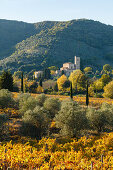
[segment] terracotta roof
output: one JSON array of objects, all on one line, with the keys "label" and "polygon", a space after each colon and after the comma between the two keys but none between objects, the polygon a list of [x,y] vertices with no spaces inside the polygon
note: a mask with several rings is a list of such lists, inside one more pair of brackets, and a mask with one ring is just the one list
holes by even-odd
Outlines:
[{"label": "terracotta roof", "polygon": [[70,62],[66,62],[68,63],[63,63],[66,64],[74,64]]}]

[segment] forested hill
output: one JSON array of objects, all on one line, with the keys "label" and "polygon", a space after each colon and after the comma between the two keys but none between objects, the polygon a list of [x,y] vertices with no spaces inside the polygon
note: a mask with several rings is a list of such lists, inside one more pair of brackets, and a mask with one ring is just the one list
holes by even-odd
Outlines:
[{"label": "forested hill", "polygon": [[55,22],[49,21],[41,22],[34,24],[30,24],[22,22],[12,21],[0,20],[0,55],[1,59],[4,58],[3,60],[0,60],[0,69],[11,69],[13,73],[14,71],[21,70],[29,72],[32,70],[38,70],[53,65],[60,67],[65,62],[74,62],[74,55],[81,57],[81,63],[82,67],[91,66],[96,69],[101,69],[103,64],[110,63],[113,67],[113,27],[109,25],[106,25],[96,21],[83,19],[78,20],[74,20],[65,22]]},{"label": "forested hill", "polygon": [[0,59],[6,58],[6,57],[10,56],[13,52],[14,50],[15,52],[15,45],[20,42],[24,39],[25,39],[36,33],[35,26],[33,24],[29,24],[24,22],[13,21],[0,19]]}]

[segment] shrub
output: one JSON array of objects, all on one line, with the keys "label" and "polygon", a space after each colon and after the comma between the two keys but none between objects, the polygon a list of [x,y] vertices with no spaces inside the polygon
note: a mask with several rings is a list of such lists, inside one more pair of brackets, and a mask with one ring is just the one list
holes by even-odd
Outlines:
[{"label": "shrub", "polygon": [[42,87],[39,85],[36,90],[37,93],[43,93],[44,91],[43,87]]},{"label": "shrub", "polygon": [[108,114],[110,114],[106,112],[106,110],[107,109],[98,108],[100,109],[88,108],[87,113],[86,115],[89,122],[90,129],[91,127],[93,130],[97,130],[98,132],[99,133],[103,131],[104,131],[105,126],[108,125],[108,121],[107,118],[106,113]]},{"label": "shrub", "polygon": [[58,92],[58,86],[57,81],[54,86],[54,91],[57,92]]},{"label": "shrub", "polygon": [[1,127],[2,126],[5,121],[6,123],[7,118],[8,117],[4,114],[0,114],[0,129]]},{"label": "shrub", "polygon": [[39,106],[43,106],[44,103],[47,98],[45,94],[41,94],[37,96],[36,99],[38,103]]},{"label": "shrub", "polygon": [[95,96],[94,95],[94,90],[93,86],[90,86],[88,90],[89,92],[89,97]]},{"label": "shrub", "polygon": [[34,83],[33,81],[31,86],[30,84],[29,91],[31,93],[36,93],[37,91],[38,84],[35,80]]},{"label": "shrub", "polygon": [[44,89],[44,94],[47,94],[48,93],[48,89]]},{"label": "shrub", "polygon": [[108,126],[109,124],[112,129],[113,127],[113,103],[112,105],[106,104],[108,103],[103,103],[101,107],[102,112],[104,112],[106,117],[107,123]]},{"label": "shrub", "polygon": [[66,136],[73,137],[79,135],[80,130],[86,127],[87,123],[86,115],[85,110],[76,103],[77,102],[71,101],[63,101],[62,104],[61,109],[57,115],[55,116],[56,126],[61,129],[60,132],[61,134]]},{"label": "shrub", "polygon": [[49,111],[51,119],[52,118],[54,118],[54,117],[58,112],[60,109],[61,101],[60,103],[59,99],[52,98],[48,98],[45,100],[44,107],[45,109]]},{"label": "shrub", "polygon": [[24,134],[24,135],[28,135],[29,136],[41,138],[43,136],[47,135],[49,130],[50,122],[49,116],[47,115],[49,115],[48,111],[43,108],[44,107],[36,106],[35,109],[26,111],[24,114],[24,116],[22,118],[23,122],[22,131]]},{"label": "shrub", "polygon": [[[0,114],[0,137],[4,138],[3,137],[3,131],[4,129],[3,130],[4,124],[7,120],[7,116],[4,114]],[[7,135],[7,132],[5,130],[5,135]]]},{"label": "shrub", "polygon": [[38,104],[35,98],[33,97],[29,94],[22,94],[20,95],[18,101],[19,99],[19,110],[21,114],[23,114],[28,110],[33,110]]},{"label": "shrub", "polygon": [[6,89],[1,89],[0,92],[0,107],[3,108],[8,107],[12,107],[14,104],[15,103],[12,96],[11,92],[10,92]]},{"label": "shrub", "polygon": [[19,92],[19,87],[15,84],[17,83],[14,83],[13,88],[13,92]]},{"label": "shrub", "polygon": [[103,98],[103,97],[102,93],[95,93],[94,96],[96,98]]}]

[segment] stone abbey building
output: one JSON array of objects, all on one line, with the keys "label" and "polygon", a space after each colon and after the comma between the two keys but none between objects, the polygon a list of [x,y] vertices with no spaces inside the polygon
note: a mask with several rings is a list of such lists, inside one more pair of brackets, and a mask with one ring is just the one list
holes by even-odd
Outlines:
[{"label": "stone abbey building", "polygon": [[[76,62],[72,63],[70,62],[64,63],[62,68],[59,69],[61,70],[56,70],[55,75],[56,76],[61,76],[62,74],[62,70],[67,77],[70,76],[71,72],[73,72],[75,70],[79,69],[80,71],[80,57],[76,57],[75,55],[74,60]],[[39,76],[43,74],[43,71],[36,71],[38,72],[34,72],[34,76],[35,78],[39,78]]]},{"label": "stone abbey building", "polygon": [[56,74],[58,75],[62,75],[61,74],[63,70],[64,73],[67,77],[70,76],[71,72],[73,72],[75,70],[79,69],[80,71],[80,57],[76,57],[76,55],[74,58],[75,62],[73,63],[70,62],[64,63],[62,68],[59,69],[61,70],[56,70]]}]

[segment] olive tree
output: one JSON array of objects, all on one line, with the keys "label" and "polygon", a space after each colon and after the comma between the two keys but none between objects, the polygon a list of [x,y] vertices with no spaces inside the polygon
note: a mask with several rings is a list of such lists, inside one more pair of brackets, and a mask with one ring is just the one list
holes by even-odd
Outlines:
[{"label": "olive tree", "polygon": [[19,101],[19,110],[21,114],[23,114],[28,110],[33,110],[38,104],[38,103],[34,97],[33,97],[29,94],[21,94],[18,99]]},{"label": "olive tree", "polygon": [[50,117],[53,118],[54,118],[54,117],[58,112],[60,110],[61,102],[60,103],[59,99],[55,98],[47,98],[44,103],[44,108],[49,111]]},{"label": "olive tree", "polygon": [[5,125],[5,124],[8,119],[9,118],[5,115],[7,114],[0,114],[0,138],[3,140],[5,136],[7,136],[9,132],[6,126]]},{"label": "olive tree", "polygon": [[15,103],[14,99],[13,98],[12,94],[9,90],[8,92],[8,89],[1,89],[0,92],[0,107],[2,108],[9,107],[13,107]]},{"label": "olive tree", "polygon": [[87,113],[86,115],[89,123],[89,127],[94,130],[97,130],[98,133],[102,132],[103,130],[104,132],[104,128],[109,124],[108,118],[107,120],[108,116],[106,115],[110,113],[105,112],[108,110],[101,108],[97,109],[93,108],[88,108]]},{"label": "olive tree", "polygon": [[56,126],[61,129],[60,132],[62,135],[72,137],[77,136],[79,134],[80,130],[85,128],[87,124],[86,114],[84,109],[75,102],[73,101],[63,101],[61,107],[61,109],[57,115],[55,115],[55,118]]},{"label": "olive tree", "polygon": [[107,122],[107,126],[110,126],[110,128],[113,128],[113,104],[103,103],[101,107],[101,109],[105,114]]},{"label": "olive tree", "polygon": [[44,103],[47,98],[48,97],[44,94],[41,94],[37,96],[36,99],[38,103],[39,106],[43,106]]},{"label": "olive tree", "polygon": [[50,124],[50,120],[48,111],[44,108],[39,106],[37,106],[32,110],[27,110],[24,114],[22,118],[23,122],[22,131],[25,135],[34,137],[41,138],[43,136],[47,135],[49,130]]}]

